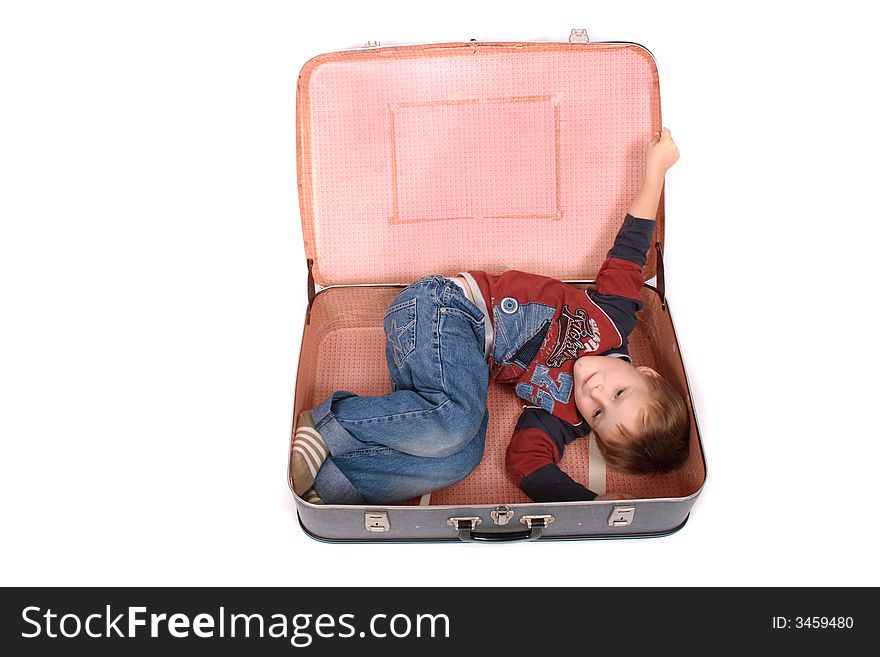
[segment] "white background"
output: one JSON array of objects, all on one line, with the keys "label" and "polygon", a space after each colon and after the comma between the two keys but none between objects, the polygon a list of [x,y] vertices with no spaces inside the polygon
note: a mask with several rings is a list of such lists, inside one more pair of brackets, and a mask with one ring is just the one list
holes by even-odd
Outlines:
[{"label": "white background", "polygon": [[[878,123],[876,33],[864,3],[752,3],[578,2],[4,2],[0,11],[0,425],[1,583],[21,585],[878,585],[878,357],[876,330]],[[683,531],[662,539],[504,545],[327,545],[308,538],[299,528],[285,475],[294,380],[306,299],[305,269],[296,186],[294,108],[296,75],[310,56],[378,40],[384,44],[478,40],[566,40],[572,27],[587,27],[593,40],[634,40],[653,50],[660,71],[664,118],[683,154],[667,180],[667,283],[698,411],[709,468],[708,482]]]}]

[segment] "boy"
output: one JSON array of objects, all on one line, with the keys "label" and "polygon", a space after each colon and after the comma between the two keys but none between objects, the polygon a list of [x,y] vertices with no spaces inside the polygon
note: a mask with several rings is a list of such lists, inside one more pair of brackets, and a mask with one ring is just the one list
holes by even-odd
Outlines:
[{"label": "boy", "polygon": [[[597,277],[596,289],[585,293],[557,280],[516,271],[495,275],[472,270],[452,279],[426,276],[400,292],[385,313],[386,355],[393,391],[380,397],[361,397],[346,391],[337,391],[317,407],[299,415],[291,459],[295,492],[311,503],[359,504],[399,502],[453,484],[472,472],[482,457],[488,419],[487,403],[488,377],[514,385],[516,394],[527,401],[507,451],[507,471],[534,501],[594,500],[597,495],[572,479],[557,466],[568,443],[593,431],[608,463],[633,473],[664,472],[680,466],[687,458],[689,425],[685,402],[654,370],[629,364],[625,341],[635,326],[644,265],[650,244],[665,173],[678,159],[678,149],[665,128],[647,146],[645,179]],[[619,499],[610,493],[597,499]]]}]

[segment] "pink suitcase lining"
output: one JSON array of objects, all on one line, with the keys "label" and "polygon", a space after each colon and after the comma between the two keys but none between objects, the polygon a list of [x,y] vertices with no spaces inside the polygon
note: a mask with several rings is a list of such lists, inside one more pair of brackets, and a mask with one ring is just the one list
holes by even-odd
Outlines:
[{"label": "pink suitcase lining", "polygon": [[[306,258],[314,260],[313,275],[318,284],[409,283],[425,274],[513,268],[567,280],[593,279],[642,180],[645,142],[661,127],[658,75],[651,54],[635,45],[602,44],[581,48],[563,44],[529,44],[449,44],[395,49],[390,51],[333,53],[316,57],[306,64],[299,79],[297,114],[299,181]],[[645,272],[646,281],[656,273],[653,252]],[[664,221],[659,218],[656,238],[662,242]]]}]

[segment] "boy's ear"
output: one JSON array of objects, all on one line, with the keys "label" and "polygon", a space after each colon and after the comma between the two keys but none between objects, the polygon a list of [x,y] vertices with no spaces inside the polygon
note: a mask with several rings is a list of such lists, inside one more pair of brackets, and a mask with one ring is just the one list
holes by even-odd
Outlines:
[{"label": "boy's ear", "polygon": [[646,376],[661,378],[660,374],[651,368],[646,366],[638,366],[637,369],[639,372]]}]

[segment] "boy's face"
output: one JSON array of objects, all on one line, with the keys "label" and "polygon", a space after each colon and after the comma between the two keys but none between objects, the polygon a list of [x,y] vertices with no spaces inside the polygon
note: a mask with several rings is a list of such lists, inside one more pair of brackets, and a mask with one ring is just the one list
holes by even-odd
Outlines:
[{"label": "boy's face", "polygon": [[600,434],[603,440],[610,442],[621,439],[616,429],[621,425],[632,431],[638,418],[649,399],[648,377],[660,375],[649,367],[636,367],[622,358],[599,356],[583,356],[575,362],[573,373],[575,402],[578,410],[593,430]]}]

